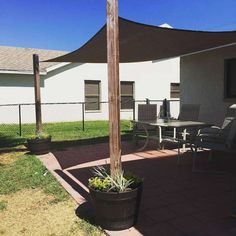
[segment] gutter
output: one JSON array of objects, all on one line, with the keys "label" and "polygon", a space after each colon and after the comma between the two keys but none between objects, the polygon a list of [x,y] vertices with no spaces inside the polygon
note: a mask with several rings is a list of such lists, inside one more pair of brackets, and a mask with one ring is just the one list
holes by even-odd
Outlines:
[{"label": "gutter", "polygon": [[[69,64],[71,63],[59,63],[59,64],[46,68],[45,71],[40,71],[40,75],[48,75],[46,74],[52,71],[60,68]],[[18,71],[14,70],[16,71],[12,70],[1,70],[0,68],[0,74],[18,74],[33,75],[33,70],[31,71]]]},{"label": "gutter", "polygon": [[[0,68],[0,74],[22,74],[29,75],[33,75],[33,72],[31,71],[15,71],[11,70],[13,71],[9,70],[1,70]],[[43,71],[42,71],[41,70],[40,75],[45,75],[48,73]]]}]

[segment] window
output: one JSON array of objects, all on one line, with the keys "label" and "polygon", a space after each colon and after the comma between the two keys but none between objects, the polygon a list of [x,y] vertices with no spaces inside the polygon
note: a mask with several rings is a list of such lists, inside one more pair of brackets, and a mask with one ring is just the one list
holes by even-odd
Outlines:
[{"label": "window", "polygon": [[180,98],[180,83],[171,83],[170,86],[170,98]]},{"label": "window", "polygon": [[85,81],[85,109],[86,111],[95,110],[100,110],[100,81]]},{"label": "window", "polygon": [[232,59],[229,59],[225,61],[225,98],[236,98],[236,58]]},{"label": "window", "polygon": [[126,82],[122,81],[121,84],[121,109],[133,109],[134,90],[134,82]]}]

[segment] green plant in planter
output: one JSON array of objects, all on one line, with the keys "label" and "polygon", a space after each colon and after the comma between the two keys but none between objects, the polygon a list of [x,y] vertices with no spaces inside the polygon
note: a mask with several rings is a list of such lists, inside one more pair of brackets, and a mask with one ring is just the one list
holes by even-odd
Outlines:
[{"label": "green plant in planter", "polygon": [[128,171],[124,173],[124,177],[128,180],[132,180],[131,186],[130,184],[131,189],[133,189],[137,187],[143,182],[143,178],[140,177],[136,175],[131,172]]},{"label": "green plant in planter", "polygon": [[94,177],[93,177],[89,179],[89,187],[95,190],[103,192],[120,192],[118,193],[130,191],[135,188],[142,183],[143,179],[135,175],[130,172],[125,172],[123,171],[119,172],[113,176],[110,175],[110,172],[103,167],[99,166],[94,168],[93,167],[93,171]]},{"label": "green plant in planter", "polygon": [[94,177],[89,179],[89,186],[91,202],[93,207],[95,218],[96,223],[105,229],[112,230],[123,230],[131,227],[136,224],[138,216],[141,199],[142,191],[142,185],[143,179],[135,175],[130,172],[121,171],[116,174],[111,175],[110,172],[103,167],[94,167],[93,170]]},{"label": "green plant in planter", "polygon": [[29,137],[27,140],[27,146],[29,151],[34,154],[47,154],[50,150],[51,140],[51,136],[48,134],[44,133],[40,132],[42,133],[39,133]]},{"label": "green plant in planter", "polygon": [[29,140],[40,139],[47,139],[51,138],[51,135],[50,135],[46,133],[40,132],[42,133],[39,133],[32,135],[28,137]]}]

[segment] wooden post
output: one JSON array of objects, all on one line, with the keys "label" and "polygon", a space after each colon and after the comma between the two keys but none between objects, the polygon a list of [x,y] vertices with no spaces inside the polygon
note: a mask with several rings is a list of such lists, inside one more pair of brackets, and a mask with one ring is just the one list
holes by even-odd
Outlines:
[{"label": "wooden post", "polygon": [[39,63],[39,58],[37,54],[33,54],[33,62],[34,80],[35,98],[35,103],[36,121],[36,135],[41,133],[42,131],[42,125],[41,108],[41,103],[40,86],[40,80]]},{"label": "wooden post", "polygon": [[108,74],[108,90],[109,106],[109,139],[110,161],[110,166],[111,176],[121,171],[122,168],[121,163],[121,150],[120,127],[120,92],[119,69],[119,35],[118,30],[119,32],[118,21],[118,0],[107,0],[107,52]]}]

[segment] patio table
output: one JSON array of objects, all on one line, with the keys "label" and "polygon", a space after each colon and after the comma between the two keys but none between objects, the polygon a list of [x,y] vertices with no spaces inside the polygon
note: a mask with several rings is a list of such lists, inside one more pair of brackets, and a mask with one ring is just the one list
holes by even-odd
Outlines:
[{"label": "patio table", "polygon": [[[137,131],[137,127],[138,125],[142,127],[145,133],[144,138],[145,136],[146,140],[142,148],[138,149],[141,150],[145,149],[148,143],[149,139],[156,139],[158,142],[158,147],[160,148],[162,142],[166,140],[174,141],[184,145],[189,142],[186,139],[187,133],[187,129],[190,128],[194,128],[197,130],[202,128],[211,126],[211,124],[208,124],[204,122],[194,121],[188,121],[169,119],[170,120],[161,119],[158,119],[154,120],[145,121],[135,120],[131,120],[134,124],[134,130],[133,137],[135,140],[135,132]],[[173,137],[163,137],[162,134],[162,128],[168,128],[173,128]],[[183,139],[176,138],[176,129],[180,127],[183,131]],[[152,126],[157,128],[156,130],[156,134],[155,134],[151,136],[147,127],[147,126],[151,127]]]}]

